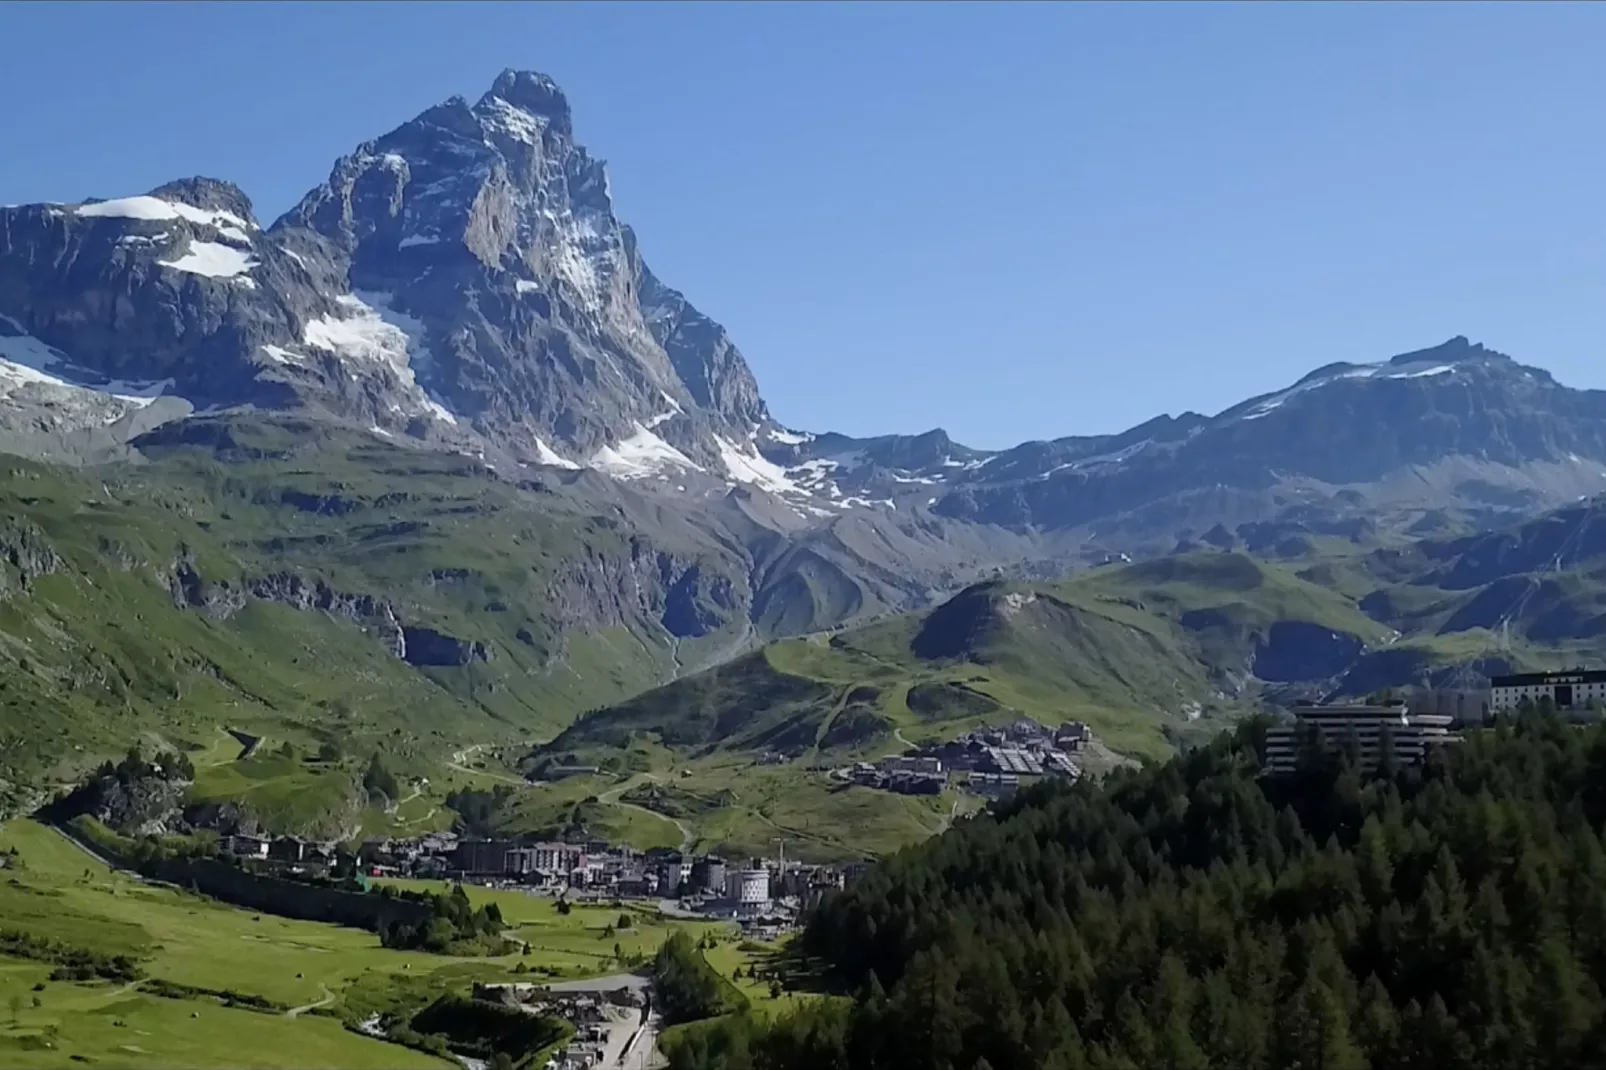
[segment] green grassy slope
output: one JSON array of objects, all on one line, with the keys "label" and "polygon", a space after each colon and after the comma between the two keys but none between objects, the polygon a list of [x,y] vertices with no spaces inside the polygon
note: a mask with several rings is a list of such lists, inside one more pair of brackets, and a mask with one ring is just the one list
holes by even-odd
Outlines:
[{"label": "green grassy slope", "polygon": [[[652,567],[697,567],[710,576],[731,574],[730,551],[664,521],[647,541],[629,522],[583,495],[535,482],[510,483],[472,459],[393,445],[376,437],[293,420],[199,420],[145,446],[148,462],[74,471],[14,460],[0,467],[0,799],[61,782],[148,734],[180,746],[208,746],[224,728],[296,744],[309,752],[332,739],[352,753],[383,750],[401,771],[425,775],[453,751],[474,742],[526,740],[556,732],[579,710],[628,697],[669,676],[670,638],[651,610],[619,596],[642,553],[657,553]],[[374,607],[383,603],[404,627],[439,633],[459,656],[420,657],[431,636],[408,640],[416,665],[393,655]]]},{"label": "green grassy slope", "polygon": [[[1593,655],[1606,633],[1606,569],[1512,576],[1459,592],[1420,582],[1380,582],[1379,577],[1403,570],[1387,561],[1336,558],[1274,566],[1237,552],[1204,552],[1094,570],[1053,585],[996,581],[975,585],[930,611],[900,616],[824,639],[782,641],[720,669],[690,677],[581,718],[547,749],[577,755],[646,738],[689,755],[770,749],[811,758],[820,751],[874,749],[896,732],[906,738],[946,734],[966,725],[1026,715],[1051,723],[1087,719],[1117,750],[1156,755],[1197,727],[1191,718],[1239,710],[1256,697],[1252,678],[1258,662],[1309,668],[1304,680],[1332,682],[1354,666],[1371,686],[1395,686],[1486,654],[1502,612],[1521,602],[1510,626],[1512,663],[1538,666]],[[1420,553],[1412,561],[1420,569],[1432,564]]]},{"label": "green grassy slope", "polygon": [[684,752],[773,750],[794,755],[862,749],[883,744],[896,732],[908,738],[949,733],[964,725],[1030,716],[1048,723],[1085,719],[1115,748],[1138,754],[1162,754],[1171,740],[1194,729],[1192,718],[1229,707],[1220,696],[1226,671],[1245,672],[1261,637],[1279,622],[1304,622],[1354,636],[1359,643],[1380,643],[1388,631],[1342,596],[1242,554],[1201,554],[1084,574],[1061,584],[984,583],[968,589],[931,611],[892,619],[823,640],[778,642],[738,662],[656,689],[623,704],[585,716],[558,737],[547,751],[580,754],[588,748],[616,748],[643,736]]},{"label": "green grassy slope", "polygon": [[[1239,553],[1205,552],[1091,571],[1060,583],[989,582],[971,587],[938,607],[831,636],[778,642],[727,666],[684,679],[582,717],[530,762],[587,762],[622,772],[652,770],[653,781],[625,797],[681,822],[701,844],[763,845],[776,835],[821,855],[877,853],[920,838],[944,822],[945,801],[912,799],[831,783],[821,770],[847,761],[898,752],[912,743],[1026,715],[1050,724],[1072,719],[1087,720],[1109,747],[1132,756],[1158,755],[1273,696],[1355,694],[1425,682],[1456,686],[1459,669],[1543,668],[1594,662],[1606,654],[1606,572],[1592,556],[1560,571],[1541,567],[1458,589],[1440,585],[1456,563],[1454,552],[1427,547],[1369,555],[1353,549],[1275,567]],[[1268,665],[1285,675],[1275,685],[1254,675]],[[1550,551],[1533,559],[1554,565]]]}]

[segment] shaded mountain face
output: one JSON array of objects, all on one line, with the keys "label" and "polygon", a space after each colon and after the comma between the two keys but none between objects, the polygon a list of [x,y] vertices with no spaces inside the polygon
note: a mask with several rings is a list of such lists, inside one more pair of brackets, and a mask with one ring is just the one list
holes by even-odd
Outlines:
[{"label": "shaded mountain face", "polygon": [[322,416],[368,431],[474,455],[506,472],[525,467],[588,468],[733,523],[753,555],[775,563],[829,561],[789,587],[811,600],[800,614],[790,602],[764,610],[775,619],[828,622],[841,607],[907,605],[999,566],[1020,576],[1199,545],[1295,556],[1314,539],[1450,533],[1542,511],[1606,487],[1606,392],[1567,389],[1542,372],[1462,338],[1375,364],[1336,364],[1216,415],[1160,416],[1118,434],[1062,438],[989,453],[954,442],[944,431],[863,438],[791,430],[774,421],[746,362],[725,330],[649,269],[636,235],[615,216],[604,167],[577,141],[567,98],[547,76],[505,70],[476,102],[454,97],[353,150],[283,218],[264,228],[237,187],[195,178],[120,200],[0,209],[0,449],[71,461],[112,456],[152,428],[187,415],[247,406]]}]

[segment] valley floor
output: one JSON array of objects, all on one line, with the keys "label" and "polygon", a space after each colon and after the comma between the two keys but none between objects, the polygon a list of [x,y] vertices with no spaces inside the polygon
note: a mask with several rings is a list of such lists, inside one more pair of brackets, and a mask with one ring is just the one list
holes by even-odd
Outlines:
[{"label": "valley floor", "polygon": [[[600,976],[650,957],[674,927],[699,934],[724,928],[663,920],[651,911],[632,909],[633,927],[616,931],[619,909],[580,906],[561,917],[550,899],[470,888],[474,901],[497,901],[509,926],[508,936],[529,947],[526,953],[490,959],[467,959],[384,949],[373,933],[245,911],[107,868],[53,829],[26,819],[0,827],[0,850],[18,852],[0,873],[0,927],[108,954],[127,954],[141,960],[148,979],[130,983],[49,981],[52,963],[0,956],[0,1066],[38,1067],[97,1064],[124,1067],[420,1067],[454,1065],[347,1029],[389,1011],[417,1009],[446,991],[465,993],[475,980],[559,980]],[[168,998],[153,993],[164,982],[262,1000],[262,1011],[226,1006],[218,997]]]}]

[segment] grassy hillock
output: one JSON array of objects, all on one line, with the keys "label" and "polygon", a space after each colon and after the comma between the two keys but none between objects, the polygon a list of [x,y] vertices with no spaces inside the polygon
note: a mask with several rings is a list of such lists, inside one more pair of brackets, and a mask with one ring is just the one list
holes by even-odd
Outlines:
[{"label": "grassy hillock", "polygon": [[1235,710],[1226,674],[1248,676],[1252,661],[1273,626],[1295,621],[1353,637],[1357,647],[1382,642],[1388,631],[1341,595],[1242,554],[1199,554],[1089,573],[1061,584],[982,583],[936,607],[823,639],[781,641],[742,659],[582,717],[545,749],[547,753],[618,749],[643,736],[682,753],[771,750],[796,755],[883,749],[897,737],[916,738],[1027,715],[1049,724],[1085,719],[1117,750],[1158,755],[1192,731],[1195,718]]}]

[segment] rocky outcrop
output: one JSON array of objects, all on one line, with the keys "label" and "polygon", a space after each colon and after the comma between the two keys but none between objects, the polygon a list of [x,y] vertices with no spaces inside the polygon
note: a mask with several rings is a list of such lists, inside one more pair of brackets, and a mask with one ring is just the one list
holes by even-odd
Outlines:
[{"label": "rocky outcrop", "polygon": [[268,602],[307,612],[321,612],[350,622],[372,635],[391,655],[416,666],[452,667],[493,658],[493,649],[482,642],[457,638],[430,627],[403,624],[392,602],[373,595],[340,591],[323,580],[284,571],[233,582],[205,580],[197,570],[192,552],[184,550],[164,575],[176,607],[200,610],[217,619],[225,619],[242,609],[249,600]]},{"label": "rocky outcrop", "polygon": [[482,642],[459,639],[425,627],[403,627],[404,646],[400,656],[410,664],[420,667],[462,667],[476,661],[485,662],[492,660],[492,649]]},{"label": "rocky outcrop", "polygon": [[640,537],[631,539],[622,554],[588,547],[581,557],[562,566],[547,590],[547,611],[560,633],[628,626],[640,621],[655,621],[675,638],[701,638],[743,616],[749,595],[727,574],[654,548]]},{"label": "rocky outcrop", "polygon": [[129,836],[158,835],[176,831],[182,823],[181,809],[194,777],[194,770],[188,760],[175,752],[160,752],[148,758],[135,749],[114,765],[108,761],[67,795],[50,804],[45,814],[53,820],[62,821],[82,815],[90,816],[112,829]]},{"label": "rocky outcrop", "polygon": [[[62,568],[63,562],[43,531],[33,524],[12,519],[0,526],[0,558],[14,569],[21,588],[26,589],[40,577],[54,573]],[[0,582],[0,590],[4,590],[4,584]]]},{"label": "rocky outcrop", "polygon": [[350,621],[367,629],[394,656],[405,659],[407,651],[406,631],[389,601],[371,595],[346,593],[336,590],[320,579],[307,579],[294,573],[277,573],[246,581],[245,587],[252,597],[304,611],[319,611]]},{"label": "rocky outcrop", "polygon": [[1272,624],[1256,646],[1251,664],[1254,675],[1261,680],[1276,683],[1286,683],[1329,679],[1346,672],[1365,650],[1365,643],[1359,637],[1302,621],[1279,621]]}]

